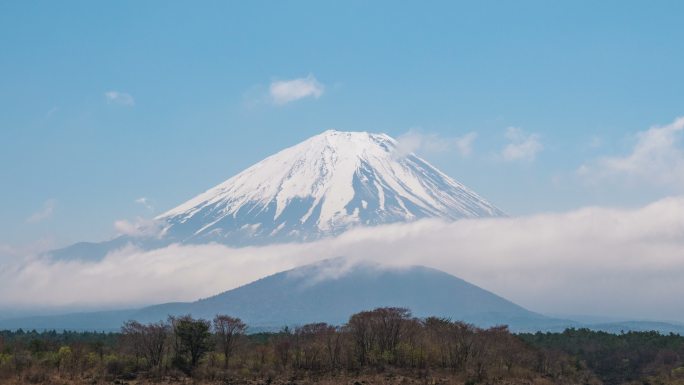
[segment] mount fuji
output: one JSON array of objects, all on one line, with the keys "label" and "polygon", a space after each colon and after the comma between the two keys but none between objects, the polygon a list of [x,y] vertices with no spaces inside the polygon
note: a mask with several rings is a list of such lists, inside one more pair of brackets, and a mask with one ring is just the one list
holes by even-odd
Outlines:
[{"label": "mount fuji", "polygon": [[463,218],[499,216],[504,213],[463,185],[454,180],[414,154],[401,154],[397,141],[387,135],[362,132],[342,132],[330,130],[274,154],[224,182],[157,217],[157,221],[163,224],[163,236],[186,242],[221,241],[225,243],[253,243],[259,240],[279,241],[316,239],[322,236],[338,234],[354,226],[365,226],[408,221],[431,217],[453,220]]},{"label": "mount fuji", "polygon": [[[312,240],[335,235],[355,227],[414,221],[423,218],[457,219],[501,216],[506,214],[475,193],[414,154],[403,152],[400,143],[385,134],[327,131],[269,157],[216,186],[155,218],[155,234],[147,237],[122,236],[102,243],[80,243],[51,253],[55,259],[100,259],[109,252],[131,244],[139,248],[152,249],[175,243],[194,244],[217,242],[233,246]],[[487,326],[506,323],[514,330],[562,330],[582,323],[540,315],[452,275],[424,266],[396,267],[375,265],[361,260],[358,265],[347,264],[343,256],[275,274],[211,297],[191,302],[166,303],[143,308],[0,320],[0,328],[20,328],[87,330],[115,330],[127,319],[149,322],[165,319],[167,315],[191,314],[207,319],[220,312],[238,316],[249,322],[250,326],[270,330],[285,325],[320,321],[341,324],[354,312],[381,306],[398,306],[411,308],[417,316],[435,315]],[[598,330],[654,330],[681,332],[681,325],[632,323],[585,325]]]},{"label": "mount fuji", "polygon": [[385,134],[328,130],[266,158],[220,184],[155,218],[155,236],[146,238],[123,236],[101,243],[79,243],[51,253],[57,258],[97,259],[114,249],[130,244],[145,248],[155,248],[174,243],[187,243],[196,244],[214,242],[238,246],[297,241],[308,241],[340,233],[354,227],[413,221],[424,218],[441,218],[447,220],[467,218],[503,216],[502,211],[462,184],[453,179],[413,153],[404,153],[396,140]]}]

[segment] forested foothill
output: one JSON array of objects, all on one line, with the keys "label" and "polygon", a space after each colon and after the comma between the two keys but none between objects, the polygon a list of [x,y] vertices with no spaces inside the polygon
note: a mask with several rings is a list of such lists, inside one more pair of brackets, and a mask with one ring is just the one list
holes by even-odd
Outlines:
[{"label": "forested foothill", "polygon": [[162,322],[147,324],[129,321],[116,333],[53,331],[0,331],[0,384],[145,384],[149,383],[246,384],[553,384],[684,384],[684,337],[675,334],[665,335],[654,332],[632,332],[617,334],[570,328],[562,333],[513,334],[504,326],[484,329],[456,321],[432,317],[423,319],[414,318],[407,308],[380,308],[352,315],[345,325],[337,326],[320,323],[304,325],[270,333],[250,333],[247,325],[239,319],[226,315],[217,315],[213,320],[195,319],[190,316],[172,317]]}]

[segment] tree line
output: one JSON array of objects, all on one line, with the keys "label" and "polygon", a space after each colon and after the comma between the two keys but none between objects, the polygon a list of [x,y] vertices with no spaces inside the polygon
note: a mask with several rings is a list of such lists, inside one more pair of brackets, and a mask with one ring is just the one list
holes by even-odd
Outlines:
[{"label": "tree line", "polygon": [[283,329],[274,333],[248,333],[248,327],[241,319],[219,314],[213,320],[196,319],[190,316],[170,317],[165,321],[144,324],[134,321],[125,322],[119,333],[31,332],[0,332],[0,381],[14,379],[20,383],[45,383],[50,379],[87,380],[91,383],[134,379],[165,380],[192,378],[196,381],[243,381],[290,382],[324,378],[341,380],[372,375],[399,376],[422,380],[444,378],[465,383],[528,383],[536,381],[555,383],[605,383],[614,384],[657,379],[663,383],[684,380],[684,342],[679,335],[664,336],[657,333],[629,333],[620,335],[572,329],[561,333],[513,334],[504,326],[484,328],[437,317],[415,318],[407,308],[379,308],[353,314],[345,325],[340,326],[318,323]]}]

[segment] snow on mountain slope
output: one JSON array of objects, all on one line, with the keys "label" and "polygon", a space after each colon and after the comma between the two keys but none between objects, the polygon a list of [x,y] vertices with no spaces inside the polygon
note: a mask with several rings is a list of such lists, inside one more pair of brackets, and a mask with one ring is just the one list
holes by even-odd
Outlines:
[{"label": "snow on mountain slope", "polygon": [[413,220],[429,217],[451,219],[498,216],[503,214],[500,210],[414,154],[402,155],[396,150],[397,142],[387,135],[362,132],[342,132],[329,130],[275,154],[252,166],[235,176],[156,218],[165,224],[165,235],[177,240],[195,242],[211,240],[234,243],[253,243],[259,239],[278,240],[307,240],[338,233],[357,225],[372,225]]}]

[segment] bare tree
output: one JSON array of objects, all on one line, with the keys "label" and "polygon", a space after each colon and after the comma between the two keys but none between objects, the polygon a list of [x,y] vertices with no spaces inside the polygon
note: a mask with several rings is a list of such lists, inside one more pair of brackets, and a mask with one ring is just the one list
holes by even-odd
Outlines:
[{"label": "bare tree", "polygon": [[143,325],[138,322],[133,320],[129,320],[124,323],[121,329],[122,336],[122,340],[126,348],[134,354],[136,361],[136,367],[139,366],[139,361],[143,354],[143,340],[142,333]]},{"label": "bare tree", "polygon": [[369,362],[370,355],[374,344],[374,336],[372,330],[372,313],[369,311],[364,311],[352,315],[347,324],[346,329],[351,335],[354,342],[355,357],[358,365],[363,366]]},{"label": "bare tree", "polygon": [[410,310],[403,308],[390,307],[375,309],[372,313],[374,317],[374,331],[377,336],[379,347],[381,352],[388,352],[394,355],[398,344],[405,331],[405,321],[409,320],[411,316]]},{"label": "bare tree", "polygon": [[161,364],[164,352],[165,343],[166,343],[170,328],[168,324],[164,322],[158,322],[145,325],[143,328],[143,346],[146,357],[151,367],[159,367]]},{"label": "bare tree", "polygon": [[[294,337],[295,364],[298,368],[310,370],[319,370],[323,368],[326,362],[330,362],[330,349],[335,347],[329,344],[328,333],[335,333],[335,328],[325,323],[314,323],[302,326],[295,329]],[[333,350],[332,354],[337,354]],[[327,360],[325,354],[328,354]]]},{"label": "bare tree", "polygon": [[416,322],[411,317],[411,312],[406,308],[386,307],[358,313],[352,315],[347,325],[347,329],[351,334],[356,346],[356,354],[357,360],[362,366],[370,362],[372,352],[377,357],[388,357],[393,364],[397,356],[397,347],[401,339],[405,337],[405,333],[409,322]]},{"label": "bare tree", "polygon": [[218,339],[219,344],[224,354],[224,364],[225,368],[229,368],[229,359],[233,352],[237,339],[244,334],[247,328],[246,324],[238,318],[231,317],[227,315],[216,315],[213,321],[213,327]]},{"label": "bare tree", "polygon": [[278,334],[274,339],[274,352],[279,362],[283,369],[287,368],[289,361],[290,356],[290,352],[292,345],[292,341],[293,337],[291,332],[289,328],[285,327]]},{"label": "bare tree", "polygon": [[323,331],[328,359],[331,370],[335,370],[339,364],[341,347],[342,349],[341,340],[342,334],[338,328],[334,326],[328,325]]},{"label": "bare tree", "polygon": [[136,321],[127,321],[122,328],[122,332],[124,339],[134,353],[137,361],[139,357],[144,357],[149,367],[158,367],[161,363],[164,352],[164,348],[170,328],[167,323],[161,322],[144,325]]}]

